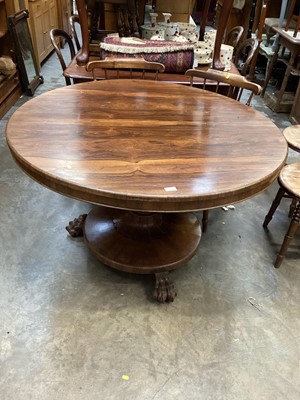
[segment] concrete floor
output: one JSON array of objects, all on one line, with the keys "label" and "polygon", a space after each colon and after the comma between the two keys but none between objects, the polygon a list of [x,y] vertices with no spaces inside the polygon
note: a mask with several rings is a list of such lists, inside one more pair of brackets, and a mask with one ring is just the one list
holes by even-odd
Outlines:
[{"label": "concrete floor", "polygon": [[[1,226],[0,259],[1,263],[0,288],[0,400],[110,400],[179,400],[270,399],[298,400],[300,396],[300,264],[300,237],[295,239],[280,269],[276,270],[272,265],[289,223],[287,216],[289,202],[285,199],[266,232],[262,227],[262,222],[277,189],[277,183],[260,195],[236,205],[236,209],[226,212],[219,209],[210,212],[208,233],[204,235],[198,252],[187,265],[171,274],[178,290],[178,296],[174,303],[161,305],[152,301],[153,277],[132,275],[116,271],[102,265],[89,253],[82,240],[69,238],[65,228],[68,221],[90,209],[89,205],[64,197],[41,186],[30,179],[16,166],[7,148],[5,138],[5,124],[15,108],[29,99],[25,95],[0,123],[0,214]],[[46,82],[37,89],[35,97],[46,90],[65,85],[55,54],[45,63],[42,72]],[[265,107],[262,99],[257,99],[253,106],[267,115],[282,129],[290,124],[286,114],[274,114]],[[291,151],[290,161],[299,161],[299,155]]]}]

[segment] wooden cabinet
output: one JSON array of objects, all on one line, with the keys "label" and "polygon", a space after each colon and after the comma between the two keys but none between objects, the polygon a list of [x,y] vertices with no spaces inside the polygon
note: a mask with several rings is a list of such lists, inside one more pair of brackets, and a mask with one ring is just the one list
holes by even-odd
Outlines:
[{"label": "wooden cabinet", "polygon": [[71,0],[57,0],[58,21],[58,27],[63,30],[70,34],[72,33],[69,21],[72,11],[72,7]]},{"label": "wooden cabinet", "polygon": [[28,9],[30,18],[29,19],[29,26],[30,30],[35,54],[39,68],[41,64],[49,54],[54,50],[50,40],[50,30],[54,28],[60,28],[71,34],[70,24],[69,23],[69,18],[71,14],[72,6],[72,0],[14,0],[16,11],[19,11],[24,8]]},{"label": "wooden cabinet", "polygon": [[38,64],[41,64],[44,59],[52,52],[53,48],[50,38],[50,30],[58,27],[57,6],[56,0],[28,0],[28,7],[30,18],[30,28],[32,36],[33,45],[36,57]]},{"label": "wooden cabinet", "polygon": [[[10,73],[0,74],[0,119],[17,100],[21,94],[21,87],[19,79],[18,73],[16,70]],[[13,46],[7,23],[7,16],[14,12],[13,6],[10,0],[0,0],[0,57],[12,57],[12,52]]]},{"label": "wooden cabinet", "polygon": [[174,22],[189,22],[190,17],[193,11],[195,4],[195,0],[156,0],[156,6],[155,11],[159,14],[158,21],[162,21],[163,17],[160,13],[167,12],[172,14],[171,20]]}]

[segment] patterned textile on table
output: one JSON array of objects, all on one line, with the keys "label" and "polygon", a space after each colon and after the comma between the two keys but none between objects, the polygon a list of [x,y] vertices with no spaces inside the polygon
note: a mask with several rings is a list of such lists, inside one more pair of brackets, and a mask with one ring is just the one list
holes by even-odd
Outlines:
[{"label": "patterned textile on table", "polygon": [[188,69],[193,67],[194,55],[194,46],[189,43],[183,43],[172,41],[156,40],[152,40],[124,37],[106,37],[103,43],[100,43],[101,59],[108,57],[126,58],[131,57],[135,58],[140,57],[144,58],[146,61],[157,62],[164,64],[166,72],[183,73]]}]

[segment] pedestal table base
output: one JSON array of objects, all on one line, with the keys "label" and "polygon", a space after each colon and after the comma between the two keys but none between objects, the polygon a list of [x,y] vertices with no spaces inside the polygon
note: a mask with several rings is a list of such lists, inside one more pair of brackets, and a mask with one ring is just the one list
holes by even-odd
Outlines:
[{"label": "pedestal table base", "polygon": [[86,244],[92,253],[104,264],[119,270],[139,274],[155,274],[156,278],[154,297],[160,302],[173,301],[177,293],[175,287],[169,279],[167,273],[185,264],[196,253],[201,237],[201,228],[197,217],[191,213],[149,213],[121,210],[98,206],[93,208],[84,220],[83,233]]}]

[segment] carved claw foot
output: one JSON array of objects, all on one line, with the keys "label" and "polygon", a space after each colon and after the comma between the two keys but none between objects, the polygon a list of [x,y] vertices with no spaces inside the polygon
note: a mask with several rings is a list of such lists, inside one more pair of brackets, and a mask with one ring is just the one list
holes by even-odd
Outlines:
[{"label": "carved claw foot", "polygon": [[155,284],[155,288],[153,293],[153,297],[159,302],[162,303],[169,302],[173,302],[176,296],[177,296],[177,292],[175,287],[173,283],[169,280],[169,273],[167,272],[165,273],[156,273],[155,276],[156,281]]},{"label": "carved claw foot", "polygon": [[83,214],[73,220],[74,221],[69,221],[69,225],[65,227],[67,228],[66,229],[70,235],[70,236],[74,237],[78,237],[83,236],[83,227],[87,214]]}]

